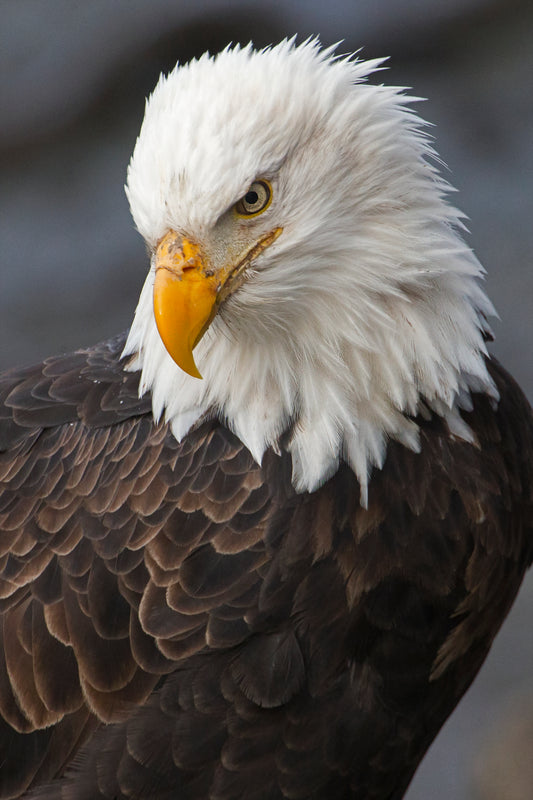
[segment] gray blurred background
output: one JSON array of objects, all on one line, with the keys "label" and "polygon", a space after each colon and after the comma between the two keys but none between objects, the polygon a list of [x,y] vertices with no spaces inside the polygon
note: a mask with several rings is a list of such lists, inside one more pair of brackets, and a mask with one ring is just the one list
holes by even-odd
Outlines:
[{"label": "gray blurred background", "polygon": [[[131,222],[123,189],[126,168],[143,115],[144,100],[161,72],[208,49],[214,53],[232,41],[263,46],[287,35],[319,34],[324,45],[343,39],[342,52],[363,48],[363,57],[391,55],[388,71],[376,79],[411,87],[416,95],[429,98],[417,110],[434,124],[437,150],[450,168],[449,179],[461,192],[453,199],[470,218],[470,242],[487,270],[488,291],[501,316],[493,349],[533,400],[533,268],[533,4],[528,0],[309,0],[305,2],[189,0],[1,0],[0,7],[0,368],[27,363],[107,337],[128,327],[148,265],[144,247]],[[408,793],[408,800],[531,800],[533,793],[533,579],[530,575],[477,681],[441,733],[418,772]]]}]

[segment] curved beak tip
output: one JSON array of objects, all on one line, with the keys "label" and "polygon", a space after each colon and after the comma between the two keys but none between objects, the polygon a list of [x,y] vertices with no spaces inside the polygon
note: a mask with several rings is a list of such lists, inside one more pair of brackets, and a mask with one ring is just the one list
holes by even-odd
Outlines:
[{"label": "curved beak tip", "polygon": [[153,290],[153,303],[154,315],[159,334],[168,353],[179,367],[194,378],[203,378],[194,361],[193,350],[202,337],[214,315],[213,311],[216,299],[216,289],[212,277],[205,275],[205,266],[197,247],[171,231],[159,244],[156,255],[156,271]]}]

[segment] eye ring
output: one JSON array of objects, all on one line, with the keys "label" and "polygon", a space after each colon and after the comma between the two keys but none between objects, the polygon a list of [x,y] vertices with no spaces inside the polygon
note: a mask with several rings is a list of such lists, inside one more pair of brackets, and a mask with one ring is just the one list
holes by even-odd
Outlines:
[{"label": "eye ring", "polygon": [[269,206],[272,200],[272,188],[270,182],[265,179],[261,179],[253,182],[248,189],[245,195],[235,204],[234,208],[237,216],[247,218],[255,217],[264,212]]}]

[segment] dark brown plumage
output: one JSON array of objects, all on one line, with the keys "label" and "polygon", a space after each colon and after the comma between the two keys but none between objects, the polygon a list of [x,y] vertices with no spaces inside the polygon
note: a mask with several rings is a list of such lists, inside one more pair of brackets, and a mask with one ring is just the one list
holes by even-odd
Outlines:
[{"label": "dark brown plumage", "polygon": [[358,483],[345,465],[317,493],[297,495],[291,486],[289,456],[268,452],[260,468],[237,438],[218,422],[203,423],[179,445],[164,425],[152,422],[149,397],[138,400],[138,375],[122,371],[122,337],[101,345],[3,376],[0,383],[0,509],[2,646],[0,660],[0,797],[81,800],[100,798],[250,800],[282,798],[348,798],[369,800],[401,798],[427,747],[477,672],[511,604],[533,554],[532,505],[533,426],[528,405],[515,383],[494,361],[488,366],[502,396],[496,410],[485,396],[474,396],[474,410],[465,416],[480,446],[453,439],[440,419],[421,420],[422,452],[418,455],[391,441],[384,467],[371,476],[368,510],[360,508]]}]

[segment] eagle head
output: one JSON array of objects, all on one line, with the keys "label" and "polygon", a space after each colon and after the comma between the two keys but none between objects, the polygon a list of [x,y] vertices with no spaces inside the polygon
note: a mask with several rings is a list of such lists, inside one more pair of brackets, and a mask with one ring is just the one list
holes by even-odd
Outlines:
[{"label": "eagle head", "polygon": [[382,466],[389,437],[416,451],[419,447],[418,413],[443,415],[455,435],[472,437],[460,414],[473,391],[496,392],[485,366],[486,317],[495,312],[478,283],[483,268],[461,238],[461,213],[446,201],[450,186],[440,176],[424,124],[401,89],[366,82],[384,61],[337,56],[313,40],[297,46],[292,39],[261,51],[235,46],[212,58],[207,54],[161,78],[146,105],[145,117],[129,167],[126,190],[134,220],[151,253],[151,264],[125,349],[130,369],[142,369],[141,392],[151,390],[155,418],[165,416],[178,440],[200,419],[215,415],[236,433],[259,462],[267,448],[290,450],[296,490],[313,491],[345,460],[357,474],[364,503],[370,469]]}]

